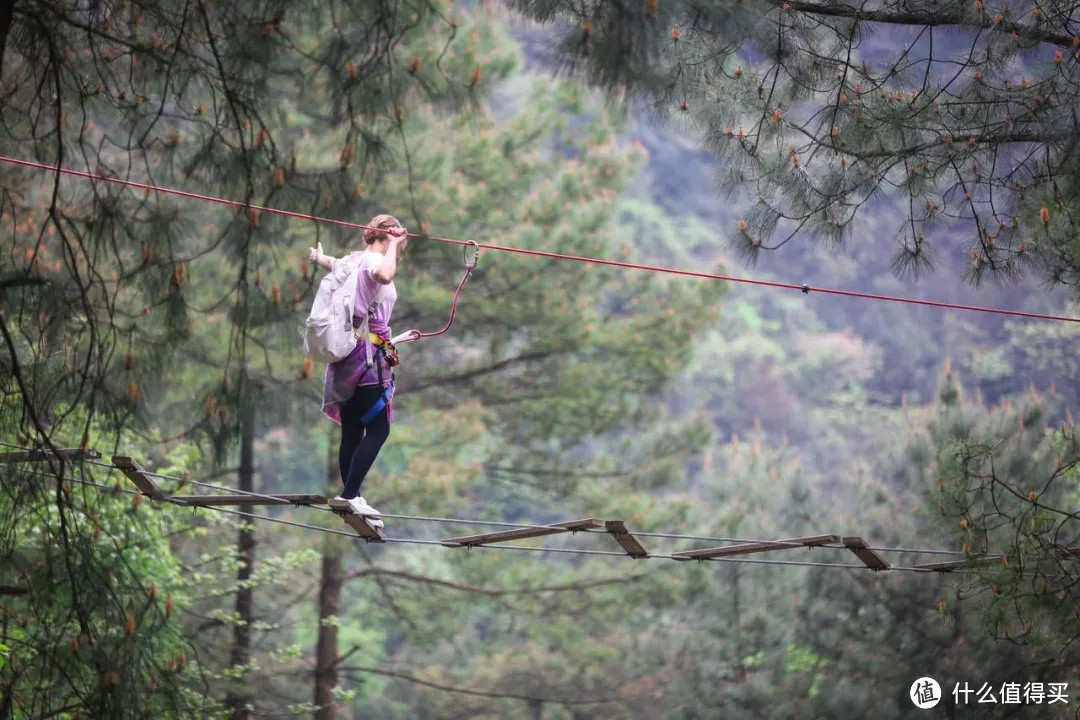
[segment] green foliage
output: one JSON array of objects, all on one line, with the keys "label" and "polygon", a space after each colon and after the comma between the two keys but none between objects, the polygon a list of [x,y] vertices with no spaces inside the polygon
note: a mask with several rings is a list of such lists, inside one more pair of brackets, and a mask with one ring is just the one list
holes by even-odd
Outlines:
[{"label": "green foliage", "polygon": [[[166,505],[64,480],[127,484],[93,464],[37,477],[44,465],[22,466],[0,480],[0,584],[31,590],[3,599],[0,680],[25,716],[69,713],[197,716],[223,712],[228,697],[260,714],[325,714],[310,701],[319,631],[335,630],[338,660],[328,692],[340,716],[614,718],[909,717],[906,684],[919,675],[1000,682],[1063,646],[1077,630],[1062,548],[1078,496],[1073,430],[1043,433],[1076,399],[1071,327],[979,321],[746,288],[485,251],[449,335],[403,347],[393,433],[363,491],[384,512],[542,523],[583,516],[623,519],[632,530],[770,539],[827,532],[862,536],[874,545],[935,545],[1020,559],[953,582],[937,575],[798,565],[755,565],[360,543],[346,536]],[[66,156],[136,178],[356,222],[389,210],[416,231],[494,244],[710,270],[726,268],[721,225],[743,246],[784,227],[761,208],[736,235],[737,206],[716,207],[702,155],[635,118],[632,101],[603,100],[576,83],[534,76],[512,36],[531,33],[485,5],[455,11],[439,3],[206,6],[204,22],[179,43],[171,7],[142,1],[143,19],[82,34],[69,30],[73,9],[56,8],[51,39],[96,58],[105,31],[132,45],[102,96],[87,100],[64,84]],[[0,303],[13,349],[1,350],[2,438],[75,445],[114,446],[164,474],[234,486],[238,433],[251,433],[256,492],[337,492],[334,429],[318,411],[322,369],[302,359],[296,334],[319,276],[303,258],[317,241],[335,256],[358,247],[355,231],[63,181],[58,190],[21,171],[5,181],[5,213],[15,230],[0,276],[42,278],[45,286],[7,287]],[[675,87],[702,125],[785,102],[783,119],[741,139],[710,135],[708,144],[763,148],[728,169],[759,174],[762,201],[797,217],[815,183],[836,181],[835,148],[790,154],[798,113],[816,102],[795,81],[835,82],[801,65],[769,101],[756,95],[752,64],[722,52],[713,78],[685,66]],[[414,238],[399,272],[395,330],[441,326],[461,270],[460,248]],[[672,47],[701,51],[704,25],[690,29],[667,3],[630,30],[629,61],[601,81],[649,88],[670,80]],[[761,271],[900,293],[879,246],[865,241],[839,256],[831,243]],[[28,134],[27,108],[49,105],[12,72],[72,79],[90,67],[32,45],[4,57],[4,122]],[[945,354],[992,399],[1060,378],[1061,407],[985,412],[969,391],[946,382],[939,407],[923,408]],[[860,158],[879,130],[857,127],[854,102],[843,107],[850,185],[825,188],[848,204],[900,170],[864,180]],[[775,15],[713,4],[702,11],[745,47],[775,37]],[[871,86],[857,101],[891,144],[910,111],[887,97],[889,83]],[[268,517],[348,533],[336,515],[311,509],[257,508]],[[472,529],[389,519],[390,535],[432,542]],[[618,549],[606,533],[581,533],[518,543],[527,547]],[[615,52],[608,40],[648,3],[593,25],[587,48]],[[759,555],[781,561],[857,562],[841,547]],[[328,560],[339,563],[339,604],[320,622],[316,594],[330,585]],[[151,71],[160,42],[183,50],[173,78]],[[827,241],[840,236],[829,210],[816,209],[806,224]],[[717,544],[646,536],[656,554]],[[142,145],[112,144],[123,124],[149,130]],[[986,489],[995,472],[1021,494],[1005,503]],[[222,38],[224,73],[212,70],[214,28],[239,27]],[[867,237],[904,217],[888,207],[865,224]],[[186,100],[154,120],[146,112],[181,87]],[[936,192],[920,174],[901,189],[920,199]],[[250,568],[235,539],[250,528],[256,544]],[[25,146],[44,157],[57,141],[45,131]],[[735,93],[705,107],[694,96],[731,85]],[[588,54],[585,69],[611,68],[616,56]],[[791,41],[818,42],[799,16]],[[889,562],[906,566],[929,558],[892,552]],[[254,598],[250,617],[237,606],[241,590]],[[1024,308],[1058,301],[1029,294]],[[950,272],[967,261],[938,256]]]},{"label": "green foliage", "polygon": [[[17,717],[40,717],[58,714],[88,717],[160,717],[162,713],[196,716],[212,705],[198,690],[199,672],[192,646],[183,635],[179,617],[190,603],[180,565],[169,549],[170,539],[189,530],[183,517],[166,509],[149,508],[141,496],[110,489],[115,478],[91,466],[69,467],[50,479],[46,463],[10,467],[0,479],[0,584],[17,590],[0,604],[2,655],[0,678],[5,707]],[[102,483],[100,490],[83,483]]]},{"label": "green foliage", "polygon": [[961,544],[967,557],[1002,556],[1002,560],[983,566],[960,584],[963,591],[990,593],[980,611],[990,635],[1030,645],[1034,651],[1075,670],[1078,661],[1069,641],[1078,630],[1074,589],[1080,568],[1071,549],[1077,528],[1074,513],[1080,452],[1075,426],[1047,427],[1051,409],[1043,398],[1034,394],[990,409],[975,403],[961,403],[952,385],[957,381],[947,375],[940,407],[930,426],[930,434],[916,448],[932,502],[936,502],[944,522],[943,535]]},{"label": "green foliage", "polygon": [[747,200],[751,208],[730,228],[733,247],[752,262],[797,236],[813,237],[832,249],[847,240],[859,241],[882,208],[896,209],[886,234],[895,238],[894,271],[903,278],[924,276],[943,255],[960,252],[968,259],[960,275],[975,284],[989,277],[1007,281],[1028,273],[1075,290],[1080,263],[1078,249],[1075,151],[1069,143],[1071,114],[1080,89],[1074,30],[1058,21],[1074,9],[1070,2],[957,4],[945,9],[930,0],[899,8],[825,8],[812,4],[780,3],[758,6],[737,1],[593,4],[585,8],[564,0],[517,0],[513,5],[559,34],[558,54],[592,83],[615,93],[634,93],[648,100],[659,117],[700,130],[701,144],[721,160],[719,174],[723,184]]},{"label": "green foliage", "polygon": [[[490,87],[514,68],[517,60],[498,23],[482,13],[449,19],[436,12],[414,20],[393,51],[404,62],[388,73],[352,70],[338,40],[349,34],[316,12],[296,26],[282,20],[266,38],[285,37],[315,62],[299,94],[287,90],[294,57],[283,46],[260,59],[258,86],[280,97],[273,112],[261,112],[253,97],[235,138],[228,112],[215,113],[221,135],[178,134],[174,154],[185,164],[174,184],[202,180],[227,196],[252,195],[285,207],[307,207],[315,197],[319,214],[350,218],[388,209],[425,232],[435,218],[440,234],[577,254],[612,254],[630,247],[614,230],[617,197],[643,161],[639,149],[617,141],[623,114],[608,112],[579,88],[529,79],[499,99],[499,122],[482,105]],[[680,462],[708,438],[702,427],[669,430],[645,444],[633,443],[634,427],[659,415],[652,398],[679,369],[662,354],[641,351],[656,342],[677,355],[704,323],[717,286],[691,288],[641,275],[629,279],[616,271],[489,253],[470,284],[453,335],[405,349],[395,438],[369,483],[405,511],[517,516],[539,500],[553,516],[590,504],[643,517],[655,503],[647,494],[680,478]],[[100,383],[117,423],[160,423],[162,436],[185,438],[165,457],[155,451],[143,460],[160,471],[193,477],[236,456],[232,443],[246,417],[256,417],[262,490],[324,487],[326,472],[312,467],[311,450],[323,444],[305,431],[318,414],[313,398],[321,373],[298,359],[295,334],[314,286],[305,250],[320,239],[335,255],[356,245],[354,238],[316,224],[289,223],[267,214],[206,212],[164,199],[147,221],[162,233],[144,239],[137,227],[123,229],[139,242],[96,261],[123,270],[102,280],[118,312],[95,315],[108,339],[95,349],[108,371]],[[198,639],[211,698],[260,685],[262,698],[297,697],[296,680],[286,674],[300,659],[274,648],[311,647],[315,626],[305,598],[288,592],[316,559],[302,535],[256,531],[260,552],[247,580],[234,579],[246,562],[230,546],[238,524],[204,512],[197,533],[173,552],[188,569],[180,583],[191,599],[187,632]],[[469,606],[442,613],[439,595],[415,592],[386,604],[385,590],[369,580],[336,621],[342,653],[365,647],[369,662],[406,632],[413,643],[441,643],[450,617],[470,618]],[[444,316],[459,263],[457,249],[414,240],[400,278],[401,299],[394,318],[427,326]],[[613,436],[642,460],[632,496],[611,502],[605,481],[575,485],[572,466],[598,467],[606,461],[600,439]],[[441,569],[489,589],[539,580],[510,558],[474,567],[466,558],[453,558]],[[102,242],[126,217],[119,208],[137,200],[119,192],[107,227],[86,210],[86,243]],[[513,467],[567,478],[535,492],[506,483],[501,469]],[[548,618],[581,606],[577,596],[549,604],[540,590],[519,602]],[[37,384],[56,357],[43,345],[19,360]],[[440,568],[406,554],[387,569],[423,580]],[[274,641],[238,663],[230,652],[240,631]],[[570,571],[564,580],[588,593],[617,597],[605,584],[592,591],[588,572]],[[561,645],[572,651],[579,628],[566,621],[549,627]],[[247,619],[230,601],[240,590],[256,593],[256,615]],[[511,632],[545,656],[542,625]],[[9,398],[36,409],[42,397],[11,386]],[[40,294],[18,318],[25,333],[34,326]],[[150,180],[169,183],[168,163],[157,157]],[[675,596],[660,583],[645,593],[659,603]],[[452,78],[461,72],[473,75],[466,94]],[[118,317],[135,316],[118,343]],[[365,683],[362,696],[378,696],[381,684]],[[677,247],[670,233],[655,250]],[[590,622],[598,628],[615,617],[608,613]],[[38,429],[57,437],[61,423]],[[309,709],[306,704],[287,703],[291,713]],[[461,113],[448,114],[439,93]],[[125,349],[110,356],[108,342]],[[363,112],[351,110],[363,94]]]}]

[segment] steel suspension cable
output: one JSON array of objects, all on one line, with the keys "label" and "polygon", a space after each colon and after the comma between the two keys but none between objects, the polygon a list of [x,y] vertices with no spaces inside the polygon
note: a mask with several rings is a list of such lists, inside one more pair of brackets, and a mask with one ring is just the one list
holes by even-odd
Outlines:
[{"label": "steel suspension cable", "polygon": [[[800,548],[807,547],[801,543],[779,540],[641,531],[634,530],[633,534],[642,537],[653,537],[678,540],[695,540],[741,544],[769,544],[781,549],[785,547]],[[550,529],[550,525],[534,524],[435,516],[380,514],[384,518],[407,521],[486,526],[527,529]],[[271,500],[276,502],[289,501],[286,497],[243,490],[226,486],[221,486],[143,469],[143,473],[155,478],[188,483],[234,494],[247,495],[255,499]],[[883,552],[964,556],[964,552],[941,549],[914,548],[890,546],[867,546],[868,550]],[[96,460],[87,459],[82,462],[110,470],[124,470],[116,465]],[[573,532],[603,535],[609,534],[606,530],[595,528],[582,528]],[[335,512],[331,508],[303,503],[288,503],[328,512]],[[844,545],[827,543],[816,546],[831,549],[848,549]],[[21,449],[22,446],[0,441],[0,447]],[[417,544],[441,544],[437,541],[416,540]],[[618,555],[623,553],[603,551],[591,551],[596,553]],[[303,527],[308,527],[301,523],[281,521],[287,524]],[[351,533],[341,531],[340,534],[352,537]],[[485,547],[501,547],[498,545],[485,545]],[[518,547],[502,545],[511,548]]]},{"label": "steel suspension cable", "polygon": [[[549,525],[544,525],[435,516],[404,515],[381,513],[379,517],[409,521],[449,524],[478,525],[526,529],[550,529]],[[652,537],[681,540],[696,540],[745,544],[767,543],[781,548],[786,547],[807,547],[801,543],[776,540],[700,535],[688,535],[671,533],[640,531],[635,530],[633,534],[643,537]],[[868,550],[917,554],[964,555],[962,551],[896,547],[883,547],[867,546]],[[186,482],[230,493],[249,495],[254,499],[285,500],[280,496],[270,495],[190,480]],[[149,471],[145,469],[141,472],[157,478],[184,482],[184,478]],[[608,534],[607,530],[596,528],[583,528],[573,531],[579,533]],[[110,469],[123,470],[117,466],[100,461],[86,460],[87,463]],[[827,543],[817,547],[837,549],[848,549],[842,545]],[[333,512],[332,508],[308,505],[304,506],[319,510]]]},{"label": "steel suspension cable", "polygon": [[[190,506],[183,505],[179,507],[191,507],[192,511],[203,509],[213,510],[225,514],[313,531],[343,536],[358,542],[363,539],[352,533],[289,520],[213,506]],[[467,547],[466,551],[485,549],[618,557],[629,558],[624,552],[574,548],[537,547],[502,544],[487,544]],[[708,561],[747,564],[838,568],[861,570],[875,570],[863,564],[735,558],[711,557],[698,559],[698,563]],[[399,538],[385,537],[384,542],[390,544],[406,544],[436,546],[448,549],[461,549],[447,547],[439,541],[414,538]],[[937,572],[931,569],[905,566],[890,566],[877,572],[897,571],[921,573]],[[117,488],[94,482],[70,478],[70,482],[117,493]],[[651,554],[641,559],[660,559],[684,562],[670,554]],[[132,495],[139,494],[137,490],[120,488],[119,492]],[[971,572],[961,569],[951,574]]]}]

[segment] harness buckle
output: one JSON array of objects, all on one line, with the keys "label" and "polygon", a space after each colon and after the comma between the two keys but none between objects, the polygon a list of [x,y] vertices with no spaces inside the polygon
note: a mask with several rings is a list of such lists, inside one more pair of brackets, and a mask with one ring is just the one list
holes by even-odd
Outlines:
[{"label": "harness buckle", "polygon": [[400,360],[397,349],[389,340],[384,340],[380,346],[388,366],[392,368],[397,366],[400,364]]}]

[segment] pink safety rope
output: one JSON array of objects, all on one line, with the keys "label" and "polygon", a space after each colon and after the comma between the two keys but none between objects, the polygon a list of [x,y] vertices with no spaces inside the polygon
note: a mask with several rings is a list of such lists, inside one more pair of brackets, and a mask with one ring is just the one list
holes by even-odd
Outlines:
[{"label": "pink safety rope", "polygon": [[[1080,317],[1046,314],[870,293],[763,280],[584,256],[574,255],[453,239],[416,233],[406,233],[407,237],[424,238],[440,242],[555,259],[581,262],[674,275],[778,288],[799,290],[805,294],[812,292],[882,301],[1054,321],[1080,323]],[[117,184],[149,191],[160,192],[214,203],[301,219],[327,223],[357,229],[384,231],[362,224],[263,206],[105,176],[92,173],[0,156],[1,162]]]}]

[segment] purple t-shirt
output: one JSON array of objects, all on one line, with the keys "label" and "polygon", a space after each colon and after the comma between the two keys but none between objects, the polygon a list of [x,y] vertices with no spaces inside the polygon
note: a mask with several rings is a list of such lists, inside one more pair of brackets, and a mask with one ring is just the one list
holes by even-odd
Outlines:
[{"label": "purple t-shirt", "polygon": [[[366,366],[368,338],[358,338],[355,348],[347,357],[327,365],[322,406],[322,411],[336,423],[340,424],[340,404],[351,398],[356,388],[362,386],[378,385],[381,365],[382,385],[390,385],[392,369],[378,352],[372,347],[373,366]],[[372,274],[384,258],[383,254],[373,251],[359,251],[353,255],[359,255],[359,269],[353,321],[354,327],[359,327],[365,313],[381,287]],[[369,331],[387,340],[392,336],[389,325],[390,317],[398,295],[393,282],[384,287],[379,304],[369,319]],[[388,418],[392,418],[388,406]]]}]

